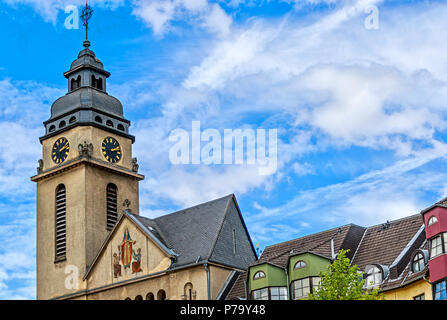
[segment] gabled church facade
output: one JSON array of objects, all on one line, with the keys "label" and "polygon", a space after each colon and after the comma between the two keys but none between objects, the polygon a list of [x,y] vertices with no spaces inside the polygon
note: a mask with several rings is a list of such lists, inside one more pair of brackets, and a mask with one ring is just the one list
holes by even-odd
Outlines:
[{"label": "gabled church facade", "polygon": [[227,286],[257,258],[234,194],[154,219],[139,216],[139,182],[145,177],[138,173],[137,159],[132,156],[132,147],[135,137],[129,134],[130,121],[124,118],[123,107],[120,101],[106,92],[106,81],[110,75],[90,48],[90,42],[85,40],[83,49],[64,76],[68,79],[68,93],[54,102],[52,106],[50,119],[44,122],[45,135],[41,137],[42,155],[36,175],[31,178],[37,185],[37,299],[218,299]]}]

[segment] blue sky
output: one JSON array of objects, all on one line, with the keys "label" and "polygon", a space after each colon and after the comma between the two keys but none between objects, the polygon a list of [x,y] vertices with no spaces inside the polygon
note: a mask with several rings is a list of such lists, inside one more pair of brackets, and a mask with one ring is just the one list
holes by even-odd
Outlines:
[{"label": "blue sky", "polygon": [[[136,136],[134,153],[146,178],[140,185],[140,213],[150,218],[235,192],[253,241],[261,247],[348,223],[368,226],[414,214],[447,195],[446,153],[447,43],[445,38],[447,5],[441,1],[317,0],[286,1],[201,0],[92,0],[94,11],[90,32],[91,48],[112,74],[108,81],[108,93],[122,100],[126,117],[132,121],[131,133]],[[66,92],[67,84],[63,74],[82,48],[84,30],[69,30],[64,27],[67,4],[82,5],[83,1],[39,0],[0,0],[0,31],[2,40],[0,57],[0,210],[0,299],[35,299],[35,186],[28,178],[34,174],[42,152],[38,139],[44,132],[42,122],[49,119],[51,103]],[[274,175],[261,176],[254,165],[174,165],[169,162],[170,133],[179,127],[189,131],[193,120],[200,121],[204,129],[266,128],[278,130],[278,169]],[[372,6],[378,10],[378,29],[364,27]]]}]

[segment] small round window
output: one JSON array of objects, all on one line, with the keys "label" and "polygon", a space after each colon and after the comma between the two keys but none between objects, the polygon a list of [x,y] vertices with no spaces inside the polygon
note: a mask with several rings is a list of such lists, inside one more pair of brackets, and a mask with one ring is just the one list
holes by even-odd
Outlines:
[{"label": "small round window", "polygon": [[254,280],[262,278],[265,278],[265,273],[262,271],[258,271],[258,273],[257,271],[253,277]]}]

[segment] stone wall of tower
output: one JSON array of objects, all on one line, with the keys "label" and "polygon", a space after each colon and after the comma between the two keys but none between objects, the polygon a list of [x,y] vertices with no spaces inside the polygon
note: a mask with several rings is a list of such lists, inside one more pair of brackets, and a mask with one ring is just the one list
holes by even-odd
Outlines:
[{"label": "stone wall of tower", "polygon": [[[86,264],[85,245],[86,241],[85,224],[86,223],[85,216],[86,200],[85,193],[85,166],[80,166],[73,169],[37,182],[37,248],[36,252],[37,266],[37,299],[47,299],[76,291],[76,288],[66,288],[65,280],[67,279],[66,268],[72,266],[78,269],[78,290],[82,288],[83,283],[81,279]],[[55,194],[57,186],[62,183],[66,186],[66,260],[61,262],[55,262]]]},{"label": "stone wall of tower", "polygon": [[[138,182],[141,178],[131,171],[132,165],[131,140],[94,127],[86,126],[79,126],[43,141],[43,172],[37,176],[37,195],[37,299],[47,299],[71,293],[81,289],[85,286],[82,278],[88,266],[94,258],[108,234],[106,227],[106,188],[108,183],[114,183],[118,190],[117,194],[118,214],[122,212],[124,199],[128,199],[130,203],[129,210],[138,215],[139,207],[139,191]],[[55,262],[55,194],[58,184],[64,184],[66,188],[66,261]],[[120,144],[122,152],[122,159],[116,164],[108,163],[102,154],[101,147],[103,139],[108,136],[115,138]],[[56,165],[51,159],[53,143],[61,137],[65,137],[70,142],[70,151],[67,158],[62,164]],[[75,266],[78,271],[78,288],[67,288],[66,283],[67,276],[72,273],[65,274],[67,266]],[[93,144],[93,150],[91,158],[80,161],[78,145],[85,142]],[[45,175],[53,171],[53,175]]]}]

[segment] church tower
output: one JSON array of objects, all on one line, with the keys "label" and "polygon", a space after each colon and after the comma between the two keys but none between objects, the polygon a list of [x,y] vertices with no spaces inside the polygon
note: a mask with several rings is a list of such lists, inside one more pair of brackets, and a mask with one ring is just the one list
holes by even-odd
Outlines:
[{"label": "church tower", "polygon": [[64,76],[68,81],[68,93],[55,101],[51,108],[51,117],[44,122],[45,133],[40,139],[42,146],[42,158],[37,169],[37,175],[31,178],[37,185],[37,299],[48,299],[81,290],[85,285],[82,278],[124,208],[138,215],[139,201],[139,189],[138,184],[144,177],[138,173],[137,159],[132,157],[132,145],[135,139],[129,132],[130,121],[124,118],[122,103],[107,93],[107,80],[110,75],[104,68],[102,63],[90,48],[90,42],[85,40],[83,49]]}]

